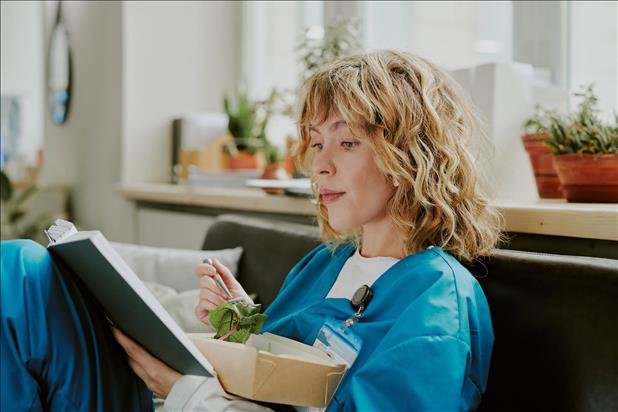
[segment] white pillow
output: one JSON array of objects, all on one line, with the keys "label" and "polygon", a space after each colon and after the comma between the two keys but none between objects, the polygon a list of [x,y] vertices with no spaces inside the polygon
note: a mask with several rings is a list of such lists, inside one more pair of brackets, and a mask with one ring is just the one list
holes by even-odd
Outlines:
[{"label": "white pillow", "polygon": [[186,333],[203,333],[214,332],[214,328],[208,326],[200,321],[195,314],[195,308],[198,302],[200,293],[200,289],[193,289],[195,290],[184,291],[172,296],[168,296],[161,299],[160,302],[168,312]]},{"label": "white pillow", "polygon": [[147,287],[156,299],[160,302],[170,297],[178,296],[178,292],[174,289],[170,287],[154,282],[143,281],[146,287]]},{"label": "white pillow", "polygon": [[206,258],[217,259],[224,265],[236,276],[239,262],[243,251],[242,247],[212,251],[205,250],[201,251],[153,247],[140,245],[110,242],[115,249],[142,281],[153,282],[170,287],[179,292],[200,288],[195,273],[195,267]]}]

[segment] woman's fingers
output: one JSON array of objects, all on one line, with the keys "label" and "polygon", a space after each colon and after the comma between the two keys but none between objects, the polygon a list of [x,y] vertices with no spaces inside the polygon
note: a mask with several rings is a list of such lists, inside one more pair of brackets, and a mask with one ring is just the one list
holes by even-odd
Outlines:
[{"label": "woman's fingers", "polygon": [[155,393],[159,397],[165,398],[175,383],[182,375],[168,366],[158,359],[154,357],[139,345],[115,327],[112,327],[113,336],[126,352],[128,356],[128,361],[129,365],[139,378],[143,380],[149,389]]},{"label": "woman's fingers", "polygon": [[204,323],[209,324],[208,317],[209,313],[222,303],[225,303],[225,301],[211,291],[202,290],[200,293],[200,298],[196,306],[195,310],[195,314],[198,319]]},{"label": "woman's fingers", "polygon": [[[218,272],[214,266],[206,264],[202,264],[197,267],[195,272],[200,282],[200,287],[207,287],[226,300],[230,298],[214,279],[218,276],[228,289],[228,290],[237,289],[237,283],[227,268],[220,266],[226,270],[223,272]],[[227,280],[230,275],[232,280]]]},{"label": "woman's fingers", "polygon": [[134,360],[141,364],[152,362],[156,359],[141,346],[134,341],[118,329],[116,327],[112,327],[112,329],[114,336],[118,342],[123,348],[127,354],[129,358]]},{"label": "woman's fingers", "polygon": [[210,312],[219,305],[228,301],[231,297],[227,295],[219,284],[214,280],[217,275],[228,289],[233,298],[241,298],[247,302],[252,304],[252,301],[242,287],[239,282],[235,279],[230,270],[217,259],[213,259],[211,264],[203,263],[196,266],[195,273],[199,280],[200,288],[200,300],[195,309],[195,314],[199,320],[204,323],[209,324],[207,317]]},{"label": "woman's fingers", "polygon": [[112,327],[112,331],[114,336],[116,340],[123,348],[129,357],[135,359],[146,354],[145,350],[122,332],[118,329],[116,327]]},{"label": "woman's fingers", "polygon": [[217,271],[221,276],[222,279],[235,298],[240,297],[248,302],[252,302],[248,295],[245,291],[240,283],[236,279],[228,268],[223,265],[216,259],[214,259],[213,264]]},{"label": "woman's fingers", "polygon": [[213,276],[216,272],[216,270],[214,266],[206,263],[202,263],[198,265],[197,264],[195,271],[196,276],[199,278],[205,275],[208,275]]},{"label": "woman's fingers", "polygon": [[197,266],[195,272],[198,278],[200,278],[205,275],[212,277],[214,277],[217,272],[228,287],[233,285],[237,282],[230,270],[217,259],[213,259],[212,264],[202,263]]},{"label": "woman's fingers", "polygon": [[225,294],[219,287],[213,278],[207,275],[200,278],[200,288],[202,291],[206,291],[210,293],[219,297],[223,301],[225,301],[229,298]]},{"label": "woman's fingers", "polygon": [[135,360],[130,357],[128,357],[128,361],[129,365],[134,372],[142,381],[146,382],[148,378],[148,376],[146,372]]},{"label": "woman's fingers", "polygon": [[197,308],[202,312],[206,312],[206,314],[211,311],[215,309],[222,303],[210,301],[212,300],[202,298],[198,303]]},{"label": "woman's fingers", "polygon": [[227,277],[229,279],[234,279],[234,278],[230,270],[225,266],[217,259],[213,259],[213,266],[224,279]]},{"label": "woman's fingers", "polygon": [[196,274],[199,278],[200,292],[200,298],[195,308],[194,312],[198,320],[208,325],[210,325],[208,318],[209,313],[221,304],[226,302],[229,298],[221,289],[217,284],[213,278],[217,273],[216,269],[212,266],[207,264],[200,264],[196,269]]}]

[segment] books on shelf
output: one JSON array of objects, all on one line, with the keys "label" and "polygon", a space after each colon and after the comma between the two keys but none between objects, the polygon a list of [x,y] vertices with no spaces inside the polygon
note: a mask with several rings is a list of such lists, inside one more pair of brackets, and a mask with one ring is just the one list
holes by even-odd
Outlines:
[{"label": "books on shelf", "polygon": [[306,197],[313,196],[310,179],[308,178],[295,178],[290,179],[250,179],[246,180],[246,186],[264,189],[281,189],[285,194]]},{"label": "books on shelf", "polygon": [[188,177],[187,181],[189,185],[231,188],[243,188],[247,179],[253,179],[257,178],[261,175],[261,171],[253,169],[227,170],[225,171],[207,171],[195,166],[189,166]]}]

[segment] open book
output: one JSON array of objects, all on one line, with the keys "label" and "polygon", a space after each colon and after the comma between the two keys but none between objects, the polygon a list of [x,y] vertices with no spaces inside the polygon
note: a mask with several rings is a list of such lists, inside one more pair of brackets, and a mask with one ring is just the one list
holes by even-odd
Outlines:
[{"label": "open book", "polygon": [[183,374],[207,376],[215,376],[215,371],[209,362],[142,282],[99,231],[77,231],[74,225],[69,222],[59,219],[45,232],[50,241],[48,248],[54,260],[58,260],[77,280],[78,285],[86,287],[94,295],[105,312],[109,320],[153,355],[174,369]]}]

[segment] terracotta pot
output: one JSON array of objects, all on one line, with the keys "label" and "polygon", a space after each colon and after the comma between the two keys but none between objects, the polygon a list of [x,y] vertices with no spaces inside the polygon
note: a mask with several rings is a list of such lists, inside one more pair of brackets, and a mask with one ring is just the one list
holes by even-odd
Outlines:
[{"label": "terracotta pot", "polygon": [[522,137],[524,146],[529,156],[535,178],[538,193],[540,198],[563,198],[564,196],[557,173],[553,165],[551,149],[543,142],[548,136],[545,134],[527,134]]},{"label": "terracotta pot", "polygon": [[567,199],[570,202],[618,203],[618,154],[599,155],[585,154],[566,154],[553,156],[554,164]]},{"label": "terracotta pot", "polygon": [[[261,179],[270,179],[274,180],[281,179],[287,179],[291,177],[280,162],[276,164],[270,164],[265,167]],[[267,193],[278,194],[283,194],[285,189],[277,188],[269,188],[267,187],[262,189]]]},{"label": "terracotta pot", "polygon": [[288,137],[286,141],[286,156],[284,160],[284,167],[290,176],[294,176],[297,170],[291,153],[296,140],[290,137]]},{"label": "terracotta pot", "polygon": [[234,156],[227,155],[227,168],[232,170],[245,169],[260,169],[263,163],[259,152],[252,154],[248,152],[244,151],[240,151]]}]

